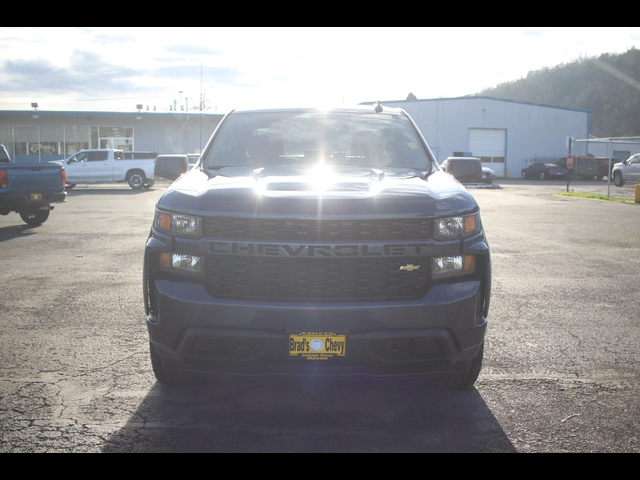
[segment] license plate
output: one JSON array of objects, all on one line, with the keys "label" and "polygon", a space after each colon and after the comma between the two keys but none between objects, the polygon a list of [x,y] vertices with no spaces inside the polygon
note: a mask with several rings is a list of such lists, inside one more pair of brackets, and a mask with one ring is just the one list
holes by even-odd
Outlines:
[{"label": "license plate", "polygon": [[31,194],[31,201],[38,201],[42,200],[42,194],[38,193],[33,193],[35,194]]},{"label": "license plate", "polygon": [[301,334],[291,334],[289,337],[289,357],[302,358],[309,360],[327,360],[331,358],[346,357],[346,336],[329,333],[303,333]]}]

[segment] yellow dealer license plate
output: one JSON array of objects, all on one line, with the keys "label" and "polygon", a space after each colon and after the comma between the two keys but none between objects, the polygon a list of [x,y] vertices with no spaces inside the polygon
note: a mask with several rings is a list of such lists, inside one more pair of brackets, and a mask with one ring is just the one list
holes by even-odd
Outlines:
[{"label": "yellow dealer license plate", "polygon": [[291,357],[304,358],[308,360],[327,360],[331,358],[346,356],[346,336],[329,333],[304,333],[300,334],[291,334],[289,337],[289,353]]},{"label": "yellow dealer license plate", "polygon": [[38,201],[42,200],[42,194],[38,193],[33,193],[35,194],[31,194],[31,201]]}]

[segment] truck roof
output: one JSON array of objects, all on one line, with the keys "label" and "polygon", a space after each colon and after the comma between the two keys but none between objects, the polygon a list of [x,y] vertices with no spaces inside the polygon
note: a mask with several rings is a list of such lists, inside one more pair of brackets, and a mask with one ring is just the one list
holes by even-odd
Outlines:
[{"label": "truck roof", "polygon": [[404,115],[404,110],[393,107],[389,107],[382,105],[382,112],[376,112],[376,105],[358,105],[356,106],[330,108],[326,109],[313,107],[305,108],[298,107],[292,108],[276,108],[254,109],[240,109],[232,111],[231,114],[242,113],[301,113],[345,113],[366,114],[377,113],[381,114]]},{"label": "truck roof", "polygon": [[120,149],[82,149],[84,150],[80,150],[78,153],[83,151],[87,152],[92,151],[124,151]]}]

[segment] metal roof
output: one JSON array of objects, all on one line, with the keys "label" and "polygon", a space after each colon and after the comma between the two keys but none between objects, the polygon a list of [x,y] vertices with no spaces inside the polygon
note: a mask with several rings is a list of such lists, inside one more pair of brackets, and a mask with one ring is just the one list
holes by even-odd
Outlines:
[{"label": "metal roof", "polygon": [[111,116],[154,117],[166,117],[173,118],[180,117],[197,116],[201,115],[213,118],[223,118],[225,114],[215,113],[211,113],[195,111],[187,112],[152,112],[148,111],[132,112],[116,112],[94,111],[53,111],[31,110],[2,110],[0,115],[18,115],[65,116]]},{"label": "metal roof", "polygon": [[[488,100],[527,105],[548,108],[558,109],[578,112],[587,113],[592,113],[588,110],[580,109],[556,106],[535,103],[531,102],[519,101],[495,97],[475,95],[468,95],[470,96],[442,98],[409,100],[391,100],[381,101],[382,104],[389,103],[415,103],[426,102],[449,101],[472,100]],[[377,101],[373,102],[362,102],[361,105],[372,105],[377,103]]]},{"label": "metal roof", "polygon": [[[358,104],[360,105],[330,108],[318,108],[314,107],[304,108],[299,107],[285,108],[275,108],[236,110],[232,111],[231,114],[240,113],[244,114],[247,113],[301,113],[316,112],[321,113],[325,112],[342,113],[356,113],[360,114],[365,113],[377,113],[375,108],[370,108],[368,104]],[[384,107],[383,111],[378,113],[397,114],[403,114],[402,109],[395,107]],[[378,102],[373,102],[374,107]]]}]

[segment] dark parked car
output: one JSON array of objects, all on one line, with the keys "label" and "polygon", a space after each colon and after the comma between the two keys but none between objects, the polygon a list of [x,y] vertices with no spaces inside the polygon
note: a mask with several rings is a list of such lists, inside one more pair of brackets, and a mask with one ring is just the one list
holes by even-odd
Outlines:
[{"label": "dark parked car", "polygon": [[566,167],[562,167],[556,164],[550,163],[536,163],[531,166],[522,170],[522,177],[527,178],[537,178],[541,180],[558,179],[566,178],[567,172]]},{"label": "dark parked car", "polygon": [[605,177],[610,177],[613,171],[614,166],[619,163],[621,163],[620,159],[614,157],[608,158],[610,157],[602,157],[596,159],[598,166],[599,170],[599,174],[598,178],[601,180]]},{"label": "dark parked car", "polygon": [[[597,178],[600,179],[601,175],[597,160],[593,157],[584,157],[574,156],[574,165],[570,172],[570,178],[575,179],[592,180]],[[566,168],[567,161],[566,158],[557,162],[557,165]]]}]

